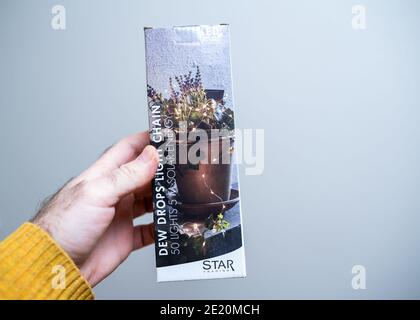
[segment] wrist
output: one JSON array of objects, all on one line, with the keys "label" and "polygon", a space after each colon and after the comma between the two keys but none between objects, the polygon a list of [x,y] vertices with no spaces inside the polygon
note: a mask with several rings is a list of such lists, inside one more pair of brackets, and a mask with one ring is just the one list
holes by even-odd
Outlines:
[{"label": "wrist", "polygon": [[47,233],[56,243],[71,259],[75,263],[84,279],[89,283],[89,285],[93,287],[96,283],[95,284],[93,280],[94,276],[94,272],[91,266],[87,261],[83,263],[78,260],[71,252],[71,250],[67,250],[65,244],[60,241],[59,237],[56,236],[56,229],[53,223],[44,217],[35,217],[31,222],[38,227]]},{"label": "wrist", "polygon": [[31,222],[38,227],[47,233],[56,243],[72,260],[80,270],[81,263],[80,259],[78,259],[73,250],[70,250],[70,247],[63,238],[58,231],[57,224],[52,219],[45,216],[40,216],[34,218]]},{"label": "wrist", "polygon": [[97,281],[95,279],[95,271],[93,267],[88,263],[86,263],[79,267],[80,272],[85,280],[88,282],[91,287],[94,287],[97,283]]}]

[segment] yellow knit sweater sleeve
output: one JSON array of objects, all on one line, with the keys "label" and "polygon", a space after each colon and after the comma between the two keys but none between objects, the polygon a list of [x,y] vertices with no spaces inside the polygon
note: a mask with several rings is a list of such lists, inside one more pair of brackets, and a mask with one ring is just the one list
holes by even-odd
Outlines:
[{"label": "yellow knit sweater sleeve", "polygon": [[32,223],[25,223],[21,227],[0,243],[0,299],[34,299],[38,300],[45,299],[65,299],[86,300],[94,298],[91,288],[71,259],[47,233]]}]

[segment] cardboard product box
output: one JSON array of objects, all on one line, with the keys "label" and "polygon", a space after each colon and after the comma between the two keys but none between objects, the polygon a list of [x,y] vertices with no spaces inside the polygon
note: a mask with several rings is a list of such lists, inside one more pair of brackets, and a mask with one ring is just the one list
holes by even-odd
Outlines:
[{"label": "cardboard product box", "polygon": [[239,187],[235,148],[239,142],[235,136],[234,108],[231,73],[229,25],[166,27],[164,28],[145,28],[146,65],[147,69],[147,93],[151,143],[158,149],[160,163],[153,184],[156,262],[158,282],[165,281],[242,277],[246,276]]}]

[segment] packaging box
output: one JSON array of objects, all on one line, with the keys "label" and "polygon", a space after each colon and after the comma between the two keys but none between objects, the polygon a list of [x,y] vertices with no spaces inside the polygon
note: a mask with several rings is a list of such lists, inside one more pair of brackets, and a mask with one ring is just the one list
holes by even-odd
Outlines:
[{"label": "packaging box", "polygon": [[240,277],[246,276],[239,188],[235,146],[239,143],[235,136],[234,110],[231,73],[229,25],[166,27],[164,28],[145,28],[146,65],[147,69],[147,90],[151,143],[158,149],[160,162],[153,183],[156,261],[158,282],[167,281]]}]

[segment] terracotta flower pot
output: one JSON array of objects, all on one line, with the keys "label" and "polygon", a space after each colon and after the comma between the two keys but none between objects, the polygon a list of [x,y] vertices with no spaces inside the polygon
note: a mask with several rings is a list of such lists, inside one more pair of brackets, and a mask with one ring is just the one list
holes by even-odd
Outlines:
[{"label": "terracotta flower pot", "polygon": [[[178,164],[177,167],[176,181],[178,189],[179,200],[183,203],[190,204],[205,204],[226,201],[230,199],[231,187],[232,153],[233,153],[234,137],[219,137],[215,139],[202,142],[201,146],[200,150],[206,150],[199,155],[200,159],[198,163]],[[212,144],[219,144],[218,154],[212,154]],[[192,143],[188,142],[187,147],[188,153],[194,144],[200,144],[201,142],[196,142]],[[224,159],[229,159],[228,163],[222,163]]]}]

